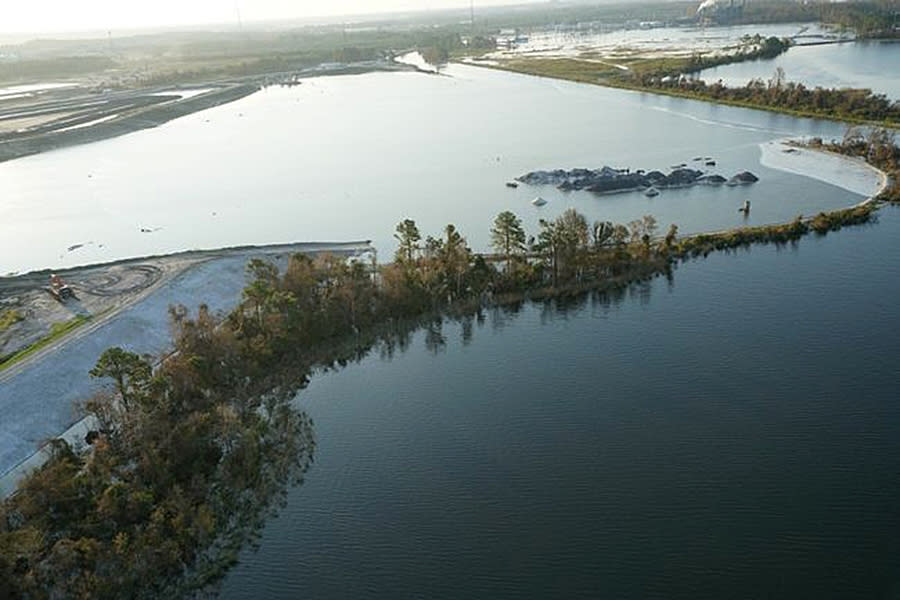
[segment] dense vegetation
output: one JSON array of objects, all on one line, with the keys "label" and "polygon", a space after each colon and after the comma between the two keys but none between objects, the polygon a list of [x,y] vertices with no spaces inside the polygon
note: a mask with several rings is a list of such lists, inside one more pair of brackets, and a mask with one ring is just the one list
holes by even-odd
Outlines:
[{"label": "dense vegetation", "polygon": [[805,22],[820,22],[852,30],[857,36],[867,38],[892,38],[899,34],[893,27],[898,24],[896,0],[876,0],[845,2],[786,2],[775,0],[753,2],[746,2],[737,23],[748,24]]},{"label": "dense vegetation", "polygon": [[96,430],[89,436],[90,452],[83,452],[57,439],[48,444],[49,462],[22,483],[17,493],[0,508],[0,598],[153,598],[198,587],[234,561],[238,548],[257,524],[262,510],[288,480],[303,473],[313,450],[311,422],[274,396],[255,395],[243,377],[248,372],[232,344],[233,332],[218,325],[203,307],[193,320],[181,309],[173,310],[176,352],[155,371],[145,358],[114,348],[104,353],[91,375],[115,380],[116,394],[101,394],[85,403],[84,411],[92,417]]},{"label": "dense vegetation", "polygon": [[134,87],[199,82],[295,71],[334,61],[347,62],[371,61],[392,56],[393,52],[419,48],[450,48],[460,46],[460,37],[456,27],[435,28],[398,26],[363,28],[349,32],[342,26],[312,26],[281,31],[255,30],[242,33],[232,32],[172,34],[75,41],[36,40],[13,46],[0,47],[0,52],[16,57],[0,62],[0,83],[88,76],[99,87]]},{"label": "dense vegetation", "polygon": [[194,317],[183,308],[173,307],[174,351],[154,369],[149,359],[115,348],[105,351],[90,375],[111,379],[115,392],[95,396],[83,405],[94,425],[87,452],[56,439],[49,444],[50,460],[22,483],[17,493],[0,508],[0,581],[4,598],[154,598],[194,589],[213,578],[235,559],[237,548],[253,531],[264,509],[289,480],[303,474],[313,453],[312,423],[287,402],[313,368],[347,360],[369,349],[375,338],[390,343],[416,320],[441,310],[471,310],[493,293],[525,290],[532,285],[569,285],[614,275],[628,279],[650,275],[666,267],[665,244],[651,241],[655,225],[650,217],[626,227],[604,224],[592,234],[584,217],[571,210],[556,221],[543,223],[534,247],[540,259],[527,261],[520,221],[508,214],[498,218],[495,233],[505,266],[500,272],[483,257],[475,255],[451,224],[440,237],[422,240],[414,221],[398,225],[398,259],[374,273],[369,265],[328,256],[314,260],[302,255],[292,256],[282,274],[274,265],[256,260],[248,265],[251,280],[237,309],[219,320],[202,306]]},{"label": "dense vegetation", "polygon": [[[790,243],[810,232],[824,233],[872,219],[876,206],[871,203],[789,223],[679,238],[674,224],[662,234],[650,215],[626,225],[589,221],[571,208],[554,220],[542,220],[535,236],[529,237],[517,216],[507,210],[496,217],[490,232],[495,255],[476,255],[452,224],[437,237],[423,237],[414,221],[405,220],[396,227],[397,250],[394,262],[380,266],[329,256],[292,255],[282,269],[257,259],[248,264],[249,283],[237,308],[220,318],[201,306],[193,317],[182,307],[172,307],[173,351],[154,367],[151,360],[115,347],[104,352],[90,375],[112,381],[112,390],[89,399],[82,407],[93,426],[83,449],[56,439],[48,444],[49,461],[22,482],[17,493],[0,505],[0,598],[154,598],[197,590],[225,571],[289,481],[299,481],[311,462],[315,446],[312,422],[289,403],[315,369],[334,367],[362,357],[377,344],[388,353],[406,344],[414,327],[446,317],[467,319],[487,306],[566,296],[591,289],[615,289],[670,272],[676,261],[755,243]],[[896,168],[899,152],[888,132],[862,139],[850,132],[839,149]]]},{"label": "dense vegetation", "polygon": [[617,83],[642,89],[671,92],[677,95],[743,106],[769,109],[806,116],[834,118],[855,122],[876,122],[894,126],[900,123],[900,101],[893,101],[883,94],[877,94],[867,89],[840,89],[808,88],[801,83],[787,81],[784,71],[777,67],[772,78],[765,82],[755,78],[742,87],[727,87],[719,81],[710,84],[696,77],[685,76],[706,67],[701,61],[690,61],[681,72],[675,71],[663,74],[649,70],[636,71],[627,77],[619,76]]},{"label": "dense vegetation", "polygon": [[683,240],[678,247],[680,257],[705,256],[711,252],[747,246],[756,243],[768,243],[783,244],[795,242],[812,231],[820,235],[839,230],[844,226],[863,224],[873,220],[877,206],[871,202],[856,207],[820,214],[810,219],[804,219],[801,215],[790,223],[739,228],[712,234],[700,234]]},{"label": "dense vegetation", "polygon": [[896,0],[878,0],[870,2],[826,3],[822,5],[819,20],[825,23],[842,27],[854,31],[859,38],[900,38],[900,14]]},{"label": "dense vegetation", "polygon": [[[755,36],[745,35],[741,41],[741,45],[736,52],[730,54],[712,55],[696,53],[691,56],[684,68],[684,73],[695,73],[707,68],[721,65],[747,61],[772,59],[786,52],[791,46],[790,39],[771,36],[766,38],[756,34]],[[653,75],[644,69],[640,74],[645,77]]]},{"label": "dense vegetation", "polygon": [[674,79],[670,81],[652,81],[640,86],[649,89],[670,91],[682,96],[749,107],[769,109],[803,116],[831,118],[853,122],[877,122],[892,126],[900,125],[900,102],[892,101],[883,94],[876,94],[867,89],[840,89],[808,88],[801,83],[786,82],[777,74],[767,82],[753,80],[743,87],[728,87],[718,82],[708,84],[698,79]]},{"label": "dense vegetation", "polygon": [[738,106],[776,111],[800,116],[835,119],[858,123],[873,123],[894,127],[900,125],[900,101],[893,101],[886,96],[867,89],[841,89],[809,88],[800,83],[790,82],[782,69],[777,67],[769,80],[754,79],[742,87],[727,87],[720,81],[709,83],[699,78],[698,72],[712,66],[776,56],[790,47],[788,41],[775,38],[762,39],[746,39],[743,48],[731,54],[715,56],[695,54],[689,57],[621,60],[616,62],[628,67],[627,71],[591,60],[526,58],[504,61],[501,67],[517,72],[684,97]]},{"label": "dense vegetation", "polygon": [[103,56],[64,56],[49,58],[39,58],[22,61],[0,61],[0,81],[14,81],[28,79],[35,79],[65,77],[75,77],[112,68],[117,65],[111,58]]}]

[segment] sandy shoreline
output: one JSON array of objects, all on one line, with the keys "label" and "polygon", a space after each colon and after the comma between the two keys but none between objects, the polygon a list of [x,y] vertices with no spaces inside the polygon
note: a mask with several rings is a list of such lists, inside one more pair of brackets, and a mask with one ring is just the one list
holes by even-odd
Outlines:
[{"label": "sandy shoreline", "polygon": [[886,174],[860,158],[848,156],[822,149],[813,148],[802,145],[802,140],[786,138],[760,144],[761,154],[760,163],[766,167],[818,180],[866,197],[879,195],[885,188],[888,182]]}]

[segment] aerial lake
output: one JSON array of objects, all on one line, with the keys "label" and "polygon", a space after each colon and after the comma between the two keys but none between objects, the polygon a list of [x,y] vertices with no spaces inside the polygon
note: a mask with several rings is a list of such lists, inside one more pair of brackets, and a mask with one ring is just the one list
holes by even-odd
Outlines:
[{"label": "aerial lake", "polygon": [[317,458],[303,485],[292,490],[280,515],[265,526],[258,551],[247,550],[222,587],[223,599],[357,598],[889,598],[900,586],[897,558],[900,530],[900,418],[895,364],[900,348],[894,299],[900,295],[900,209],[887,207],[875,225],[849,229],[784,247],[770,246],[711,256],[679,266],[671,281],[661,278],[617,296],[596,295],[566,304],[524,305],[520,310],[489,310],[467,331],[459,322],[415,334],[407,351],[388,359],[376,352],[341,371],[318,375],[295,402],[316,420]]},{"label": "aerial lake", "polygon": [[[900,411],[895,367],[900,350],[895,304],[900,292],[900,208],[885,207],[876,223],[780,246],[759,246],[681,263],[672,274],[614,293],[486,310],[470,321],[445,321],[416,332],[395,352],[379,349],[341,370],[318,373],[294,401],[315,420],[317,456],[303,484],[289,489],[283,507],[216,590],[227,600],[315,598],[686,598],[889,598],[900,591]],[[772,142],[791,136],[842,137],[847,126],[839,124],[453,65],[441,75],[386,73],[311,79],[294,88],[277,88],[146,131],[0,164],[0,274],[196,248],[275,242],[372,239],[384,260],[394,252],[393,228],[400,219],[414,218],[427,236],[454,222],[476,250],[487,249],[491,220],[502,210],[513,210],[535,234],[539,222],[574,206],[591,220],[626,222],[648,213],[689,233],[780,221],[858,203],[873,187],[864,175],[793,161]],[[656,199],[633,193],[602,196],[504,183],[533,169],[611,166],[663,170],[709,155],[722,176],[749,169],[761,178],[752,186],[664,190]],[[735,211],[747,199],[754,207],[746,220]],[[549,202],[540,209],[530,203],[538,194]]]},{"label": "aerial lake", "polygon": [[[295,241],[342,241],[372,239],[385,260],[394,253],[393,227],[404,218],[416,219],[424,235],[439,233],[447,223],[454,223],[477,251],[487,249],[491,220],[507,208],[521,216],[532,235],[540,218],[552,218],[573,206],[593,220],[624,222],[652,213],[664,228],[675,222],[683,233],[723,229],[737,225],[778,222],[850,204],[863,198],[832,184],[760,164],[761,145],[786,136],[811,135],[840,139],[846,127],[829,121],[801,120],[775,114],[511,74],[455,65],[440,76],[415,73],[384,73],[311,79],[294,88],[270,88],[242,100],[170,122],[158,128],[0,164],[0,274],[92,263],[189,249]],[[598,196],[585,192],[565,193],[550,187],[507,189],[504,182],[532,170],[604,166],[662,171],[707,155],[718,162],[711,171],[729,177],[744,169],[759,175],[759,184],[734,188],[701,186],[667,191],[654,199],[638,193]],[[746,222],[736,212],[746,199],[754,208]],[[539,210],[530,204],[538,194],[549,202]]]}]

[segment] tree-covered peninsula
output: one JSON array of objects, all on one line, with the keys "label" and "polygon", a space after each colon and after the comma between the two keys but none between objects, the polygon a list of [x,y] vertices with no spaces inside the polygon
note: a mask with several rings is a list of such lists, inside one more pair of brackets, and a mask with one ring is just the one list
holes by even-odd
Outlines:
[{"label": "tree-covered peninsula", "polygon": [[[613,289],[670,272],[676,262],[713,251],[760,243],[790,243],[811,232],[823,233],[873,219],[876,203],[870,203],[781,225],[740,228],[715,234],[680,237],[674,224],[662,231],[651,215],[627,224],[594,222],[571,208],[529,234],[516,214],[505,210],[489,225],[494,254],[476,254],[453,224],[436,236],[423,236],[414,220],[404,220],[396,227],[397,250],[393,262],[379,265],[325,255],[314,260],[298,253],[281,266],[255,259],[248,266],[249,283],[238,306],[226,315],[215,315],[202,305],[194,314],[182,307],[171,307],[172,351],[160,359],[138,356],[117,347],[106,351],[90,374],[111,382],[110,390],[85,401],[82,408],[93,426],[83,445],[75,448],[58,439],[49,443],[51,459],[22,482],[17,492],[0,505],[0,597],[16,599],[178,597],[202,588],[225,572],[289,484],[300,481],[315,456],[314,423],[290,401],[317,369],[344,366],[378,346],[391,352],[421,323],[476,314],[491,305],[559,297],[599,289]],[[850,137],[847,144],[866,144],[865,156],[895,170],[900,152],[894,144],[873,150],[875,141]]]}]

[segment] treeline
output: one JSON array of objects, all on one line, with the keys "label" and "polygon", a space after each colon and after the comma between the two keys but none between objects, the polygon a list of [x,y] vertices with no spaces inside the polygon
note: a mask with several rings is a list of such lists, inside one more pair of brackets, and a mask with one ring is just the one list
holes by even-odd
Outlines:
[{"label": "treeline", "polygon": [[874,123],[891,127],[900,126],[900,101],[893,101],[884,94],[877,94],[867,89],[806,87],[801,83],[789,82],[785,73],[779,66],[769,80],[755,79],[740,87],[729,87],[718,81],[710,83],[700,79],[699,72],[709,67],[755,59],[786,50],[789,46],[787,41],[769,37],[756,47],[725,56],[708,56],[697,53],[687,58],[656,58],[630,62],[626,71],[587,60],[531,58],[507,61],[498,68],[542,76],[650,92],[786,113],[798,116],[835,119],[858,123]]},{"label": "treeline", "polygon": [[91,445],[88,453],[57,439],[48,443],[49,461],[22,482],[16,494],[0,505],[0,597],[36,599],[151,598],[182,595],[206,584],[235,562],[240,547],[261,524],[265,509],[290,481],[297,481],[311,461],[314,445],[311,421],[276,395],[259,393],[244,362],[251,347],[242,345],[232,328],[222,326],[203,306],[193,319],[182,309],[173,309],[174,353],[155,371],[148,359],[114,347],[104,353],[90,375],[113,379],[116,393],[99,394],[82,407],[96,427],[85,441]]},{"label": "treeline", "polygon": [[806,87],[801,83],[787,81],[785,71],[778,66],[769,80],[753,79],[742,87],[728,87],[720,81],[709,83],[699,78],[699,72],[708,68],[741,61],[773,58],[790,49],[790,40],[773,37],[763,38],[757,34],[753,37],[745,36],[742,49],[734,53],[718,56],[695,54],[681,62],[669,60],[648,61],[627,72],[613,73],[612,83],[654,91],[665,91],[682,96],[746,106],[765,108],[802,115],[819,116],[855,121],[879,122],[891,125],[900,123],[900,101],[893,101],[883,94],[877,94],[867,89]]},{"label": "treeline", "polygon": [[627,73],[617,69],[607,71],[606,76],[614,82],[647,86],[663,84],[685,79],[687,75],[697,73],[705,69],[741,62],[774,58],[788,50],[792,45],[790,39],[771,36],[766,38],[756,34],[743,36],[739,45],[733,52],[718,54],[695,52],[686,58],[655,58],[637,61],[630,64]]},{"label": "treeline", "polygon": [[[684,73],[692,73],[713,67],[740,62],[764,59],[772,59],[786,52],[792,45],[790,39],[771,36],[764,39],[759,33],[753,36],[745,35],[741,41],[741,46],[735,53],[715,55],[695,53],[689,59],[684,69]],[[644,72],[644,76],[651,76],[654,74]]]},{"label": "treeline", "polygon": [[3,48],[15,57],[0,63],[0,80],[9,82],[33,79],[90,75],[107,78],[101,87],[127,87],[195,82],[213,79],[250,76],[303,69],[331,61],[346,62],[369,61],[392,56],[393,52],[419,48],[439,48],[452,53],[463,46],[456,26],[433,28],[422,25],[411,28],[406,26],[362,28],[348,32],[342,26],[312,27],[277,32],[249,31],[238,35],[231,32],[151,35],[123,38],[50,42],[33,42]]},{"label": "treeline", "polygon": [[744,2],[741,16],[737,23],[744,24],[797,23],[819,21],[821,14],[821,4],[809,2],[797,2],[780,0]]},{"label": "treeline", "polygon": [[773,243],[779,245],[796,242],[811,232],[821,235],[840,230],[844,226],[864,224],[873,221],[877,207],[873,202],[858,206],[820,214],[808,219],[799,216],[790,223],[737,228],[723,232],[708,234],[700,234],[684,239],[678,246],[679,258],[705,256],[714,251],[728,250],[752,245]]},{"label": "treeline", "polygon": [[749,2],[744,4],[739,23],[744,24],[811,22],[817,21],[830,25],[836,25],[854,31],[859,38],[896,38],[899,32],[893,28],[898,25],[897,4],[894,0],[839,2],[795,2],[775,1]]},{"label": "treeline", "polygon": [[182,307],[172,307],[173,351],[155,367],[150,359],[116,348],[105,351],[90,375],[112,381],[114,391],[97,395],[82,406],[93,424],[87,452],[57,439],[50,443],[51,460],[24,480],[17,493],[0,506],[0,597],[14,599],[175,597],[199,588],[224,572],[288,481],[300,479],[312,460],[315,445],[311,421],[288,402],[316,368],[336,366],[361,357],[379,342],[387,350],[406,343],[412,327],[444,315],[467,318],[488,306],[519,302],[527,298],[563,297],[590,289],[616,289],[669,272],[676,260],[758,242],[787,243],[812,230],[824,232],[872,218],[872,205],[790,223],[679,239],[674,224],[663,233],[650,215],[626,224],[591,222],[571,208],[554,220],[541,220],[536,235],[528,236],[519,217],[508,211],[498,214],[490,230],[494,255],[476,254],[453,225],[447,225],[439,236],[423,236],[414,220],[403,220],[394,231],[398,246],[394,261],[383,266],[327,255],[315,259],[297,254],[282,267],[258,259],[248,263],[249,282],[237,308],[218,319],[202,306],[194,316]]},{"label": "treeline", "polygon": [[195,589],[223,572],[235,559],[238,548],[259,523],[261,512],[289,480],[303,475],[314,449],[312,424],[285,401],[315,367],[343,361],[371,347],[372,333],[388,326],[379,339],[392,340],[397,326],[442,311],[472,311],[493,294],[598,281],[605,276],[646,277],[666,268],[665,244],[652,239],[656,224],[649,217],[625,227],[604,223],[593,228],[574,210],[556,220],[543,222],[536,240],[529,247],[520,221],[509,212],[499,216],[492,235],[503,257],[476,256],[452,224],[439,236],[422,239],[413,220],[397,226],[398,252],[394,262],[374,270],[371,265],[332,256],[292,256],[282,273],[272,264],[254,259],[247,267],[251,279],[237,308],[220,320],[203,307],[193,317],[184,308],[172,308],[173,353],[154,369],[151,360],[115,347],[105,352],[90,374],[114,383],[114,392],[93,397],[82,407],[94,424],[87,453],[56,439],[50,445],[51,460],[21,483],[18,492],[0,507],[0,596],[11,598],[154,598]]},{"label": "treeline", "polygon": [[893,101],[883,94],[877,94],[867,89],[808,88],[801,83],[786,81],[784,72],[779,67],[769,81],[754,79],[742,87],[729,87],[718,81],[710,84],[696,77],[689,77],[676,73],[665,76],[650,73],[637,76],[626,81],[644,89],[670,91],[682,96],[752,107],[758,107],[808,116],[826,117],[858,122],[862,121],[883,123],[887,125],[900,124],[900,101]]},{"label": "treeline", "polygon": [[103,71],[115,67],[117,63],[107,56],[62,56],[64,57],[23,60],[10,60],[0,61],[0,81],[13,81],[25,79],[50,78],[65,78]]},{"label": "treeline", "polygon": [[825,23],[840,26],[854,31],[859,38],[900,38],[900,11],[896,0],[881,0],[876,2],[863,2],[829,3],[824,4],[821,9],[820,20]]}]

